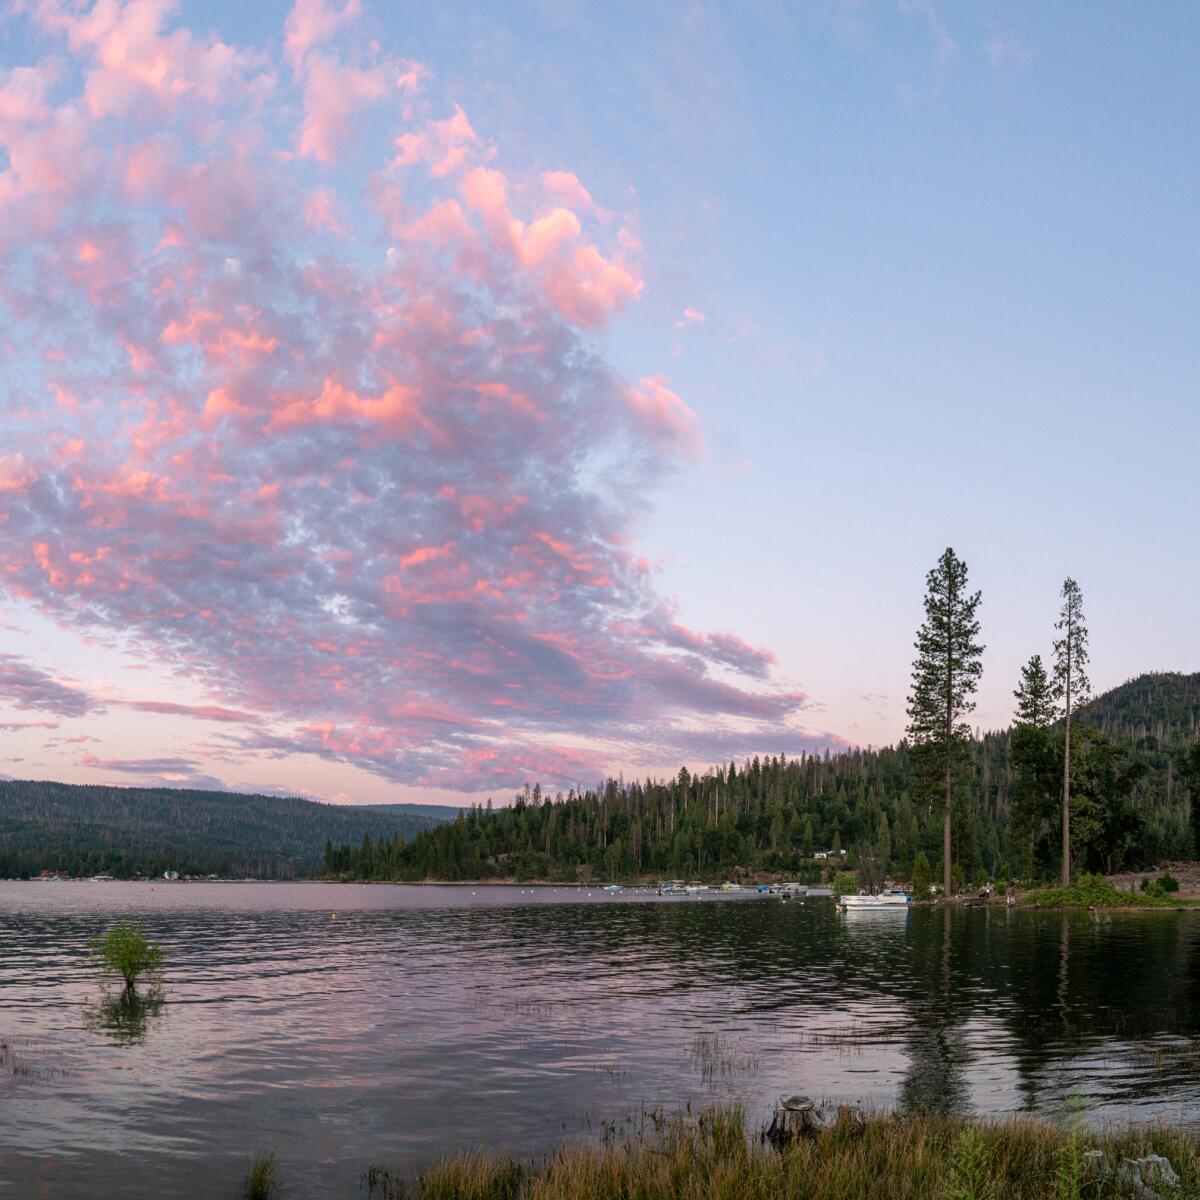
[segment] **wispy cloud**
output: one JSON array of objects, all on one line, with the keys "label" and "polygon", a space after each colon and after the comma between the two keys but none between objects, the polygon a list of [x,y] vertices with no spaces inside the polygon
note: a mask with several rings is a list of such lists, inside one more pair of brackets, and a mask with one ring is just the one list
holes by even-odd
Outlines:
[{"label": "wispy cloud", "polygon": [[1036,56],[1034,49],[1017,38],[1010,35],[995,33],[988,39],[985,48],[989,60],[993,68],[1000,73],[1009,73],[1028,66]]},{"label": "wispy cloud", "polygon": [[87,753],[78,761],[80,765],[102,772],[138,777],[144,784],[153,785],[218,790],[224,790],[224,786],[220,780],[199,770],[196,764],[188,759],[175,757],[153,757],[138,759],[121,759],[103,758]]},{"label": "wispy cloud", "polygon": [[55,678],[35,665],[18,656],[0,653],[0,699],[17,708],[46,711],[65,718],[84,716],[96,707],[94,701],[83,689]]}]

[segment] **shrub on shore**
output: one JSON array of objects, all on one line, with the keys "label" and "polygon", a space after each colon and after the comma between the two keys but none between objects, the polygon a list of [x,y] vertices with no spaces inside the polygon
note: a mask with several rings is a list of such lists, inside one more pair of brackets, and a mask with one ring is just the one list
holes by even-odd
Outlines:
[{"label": "shrub on shore", "polygon": [[1200,1143],[1180,1130],[1164,1127],[1112,1130],[1094,1136],[1029,1119],[977,1123],[949,1117],[875,1117],[857,1136],[849,1126],[778,1152],[748,1134],[742,1112],[734,1108],[703,1111],[695,1122],[674,1118],[618,1142],[601,1145],[568,1144],[541,1161],[520,1163],[507,1156],[473,1154],[450,1158],[422,1175],[414,1192],[396,1189],[394,1179],[380,1200],[412,1195],[422,1200],[719,1200],[781,1200],[796,1197],[812,1200],[971,1200],[1003,1196],[1034,1200],[1058,1200],[1071,1195],[1117,1196],[1116,1183],[1083,1180],[1082,1152],[1093,1148],[1105,1151],[1113,1163],[1154,1153],[1164,1155],[1182,1177],[1182,1195],[1193,1195],[1200,1180]]}]

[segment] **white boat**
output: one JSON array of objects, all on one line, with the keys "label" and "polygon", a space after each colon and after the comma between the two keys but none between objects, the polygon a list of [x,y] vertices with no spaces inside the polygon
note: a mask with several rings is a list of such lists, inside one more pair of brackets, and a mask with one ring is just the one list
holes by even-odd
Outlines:
[{"label": "white boat", "polygon": [[787,882],[780,884],[772,885],[770,889],[771,894],[778,895],[785,899],[804,899],[808,894],[809,890],[807,886],[796,882]]},{"label": "white boat", "polygon": [[911,897],[901,891],[889,891],[874,895],[867,894],[853,895],[844,895],[838,898],[838,904],[843,910],[884,909],[903,909],[911,903]]},{"label": "white boat", "polygon": [[688,894],[686,886],[682,880],[667,880],[659,883],[657,891],[660,896],[685,896]]}]

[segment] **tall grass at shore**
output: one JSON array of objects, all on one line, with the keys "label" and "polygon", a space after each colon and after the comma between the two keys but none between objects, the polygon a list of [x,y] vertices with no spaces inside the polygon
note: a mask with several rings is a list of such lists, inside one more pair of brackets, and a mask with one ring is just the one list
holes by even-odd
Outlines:
[{"label": "tall grass at shore", "polygon": [[675,1117],[613,1144],[567,1144],[543,1160],[523,1161],[507,1156],[472,1153],[449,1158],[423,1174],[415,1184],[405,1184],[384,1172],[373,1172],[375,1200],[808,1200],[1094,1200],[1120,1195],[1116,1182],[1085,1179],[1082,1154],[1089,1149],[1103,1149],[1114,1164],[1151,1153],[1165,1155],[1181,1176],[1181,1189],[1168,1195],[1179,1198],[1200,1196],[1200,1142],[1195,1135],[1167,1127],[1133,1127],[1092,1134],[1026,1118],[983,1123],[943,1117],[879,1117],[855,1136],[849,1126],[779,1152],[758,1141],[739,1109],[709,1109],[693,1121]]}]

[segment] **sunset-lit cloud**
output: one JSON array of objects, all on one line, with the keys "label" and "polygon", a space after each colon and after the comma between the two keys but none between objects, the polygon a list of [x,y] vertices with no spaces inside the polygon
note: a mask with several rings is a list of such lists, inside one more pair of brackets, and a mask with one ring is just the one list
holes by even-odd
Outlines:
[{"label": "sunset-lit cloud", "polygon": [[[732,633],[692,632],[676,622],[632,542],[631,524],[661,480],[704,452],[699,417],[662,374],[624,380],[605,359],[601,334],[643,294],[642,253],[631,216],[603,208],[569,169],[521,174],[438,82],[434,71],[366,40],[358,1],[298,0],[276,41],[282,48],[232,46],[181,26],[168,0],[80,5],[36,0],[20,19],[38,33],[46,57],[0,76],[0,297],[8,362],[1,399],[7,436],[0,462],[0,588],[78,636],[127,637],[188,687],[189,698],[94,696],[13,655],[0,656],[0,701],[65,718],[116,710],[221,725],[225,756],[317,755],[394,781],[466,791],[596,780],[619,746],[634,759],[692,755],[694,722],[704,720],[723,752],[812,744],[796,723],[807,698],[770,680],[775,656]],[[97,773],[215,787],[214,768],[172,751],[127,759],[86,753],[77,765]]]}]

